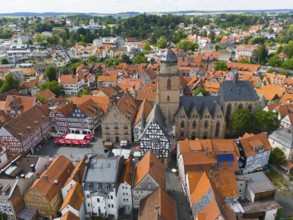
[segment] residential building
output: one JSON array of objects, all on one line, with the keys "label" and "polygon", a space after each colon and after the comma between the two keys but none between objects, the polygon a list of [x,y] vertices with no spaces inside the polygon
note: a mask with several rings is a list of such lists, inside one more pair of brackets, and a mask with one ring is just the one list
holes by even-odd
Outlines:
[{"label": "residential building", "polygon": [[281,149],[284,153],[286,157],[287,160],[293,162],[293,137],[292,128],[288,128],[286,129],[282,129],[274,131],[272,134],[270,134],[268,139],[270,144],[273,149],[276,148],[277,148]]},{"label": "residential building", "polygon": [[82,83],[78,76],[72,75],[61,75],[60,77],[59,75],[58,81],[63,90],[66,96],[67,95],[77,95],[82,89]]},{"label": "residential building", "polygon": [[36,97],[22,96],[20,96],[8,95],[5,101],[4,105],[2,109],[7,115],[11,117],[15,117],[22,114],[24,112],[25,112],[33,107],[37,102]]},{"label": "residential building", "polygon": [[27,111],[5,123],[0,130],[0,142],[6,146],[9,151],[13,154],[22,153],[31,153],[33,154],[36,149],[41,146],[43,142],[46,142],[49,135],[50,127],[48,118],[45,112],[38,106],[35,106]]},{"label": "residential building", "polygon": [[165,172],[165,168],[164,166],[160,161],[152,152],[153,151],[149,151],[136,166],[134,178],[132,191],[133,203],[133,207],[137,209],[138,208],[140,207],[140,202],[149,195],[153,192],[160,187],[165,190],[166,188]]},{"label": "residential building", "polygon": [[118,189],[118,193],[117,197],[118,201],[119,209],[124,209],[124,214],[129,216],[132,212],[133,203],[132,198],[132,188],[135,171],[135,163],[133,162],[133,158],[131,154],[130,154],[128,158],[124,163],[124,164],[120,180],[120,184]]},{"label": "residential building", "polygon": [[72,213],[81,220],[84,220],[85,218],[84,200],[83,196],[83,192],[81,184],[78,182],[72,186],[68,192],[67,196],[65,197],[62,205],[61,206],[60,211],[62,215],[63,216],[70,212]]},{"label": "residential building", "polygon": [[169,219],[176,220],[177,218],[176,202],[165,192],[165,190],[160,187],[158,189],[153,192],[144,199],[141,202],[138,216],[138,220],[160,219]]},{"label": "residential building", "polygon": [[63,156],[59,156],[53,161],[46,171],[42,173],[39,179],[37,179],[24,195],[24,200],[26,207],[31,208],[38,211],[39,215],[45,217],[55,217],[60,208],[62,202],[62,198],[61,189],[68,178],[74,167],[73,166],[70,160]]},{"label": "residential building", "polygon": [[250,61],[253,55],[253,51],[257,48],[253,45],[239,45],[241,46],[237,46],[235,50],[236,54],[235,52],[235,59],[239,61],[240,60],[244,58],[245,59],[249,61]]},{"label": "residential building", "polygon": [[146,155],[148,151],[152,151],[153,154],[159,158],[168,158],[170,154],[171,142],[171,136],[170,134],[172,131],[170,115],[166,120],[158,104],[155,105],[145,121],[143,117],[141,120],[141,129],[142,131],[138,139],[139,140],[142,156]]},{"label": "residential building", "polygon": [[118,142],[122,140],[126,140],[130,143],[132,143],[132,128],[133,124],[137,111],[137,106],[135,101],[127,91],[121,98],[114,98],[111,103],[102,123],[102,134],[103,140],[113,142],[113,143]]},{"label": "residential building", "polygon": [[96,216],[103,217],[114,216],[117,220],[119,207],[118,200],[118,193],[120,177],[124,161],[123,157],[109,157],[95,156],[89,159],[88,165],[83,182],[83,188],[85,201],[84,201],[86,217],[92,217]]},{"label": "residential building", "polygon": [[264,168],[268,163],[269,158],[272,147],[271,147],[267,134],[264,133],[256,134],[257,135],[245,133],[243,136],[236,140],[237,147],[239,148],[240,154],[240,169],[242,173],[247,173],[247,172],[256,170],[258,168]]}]

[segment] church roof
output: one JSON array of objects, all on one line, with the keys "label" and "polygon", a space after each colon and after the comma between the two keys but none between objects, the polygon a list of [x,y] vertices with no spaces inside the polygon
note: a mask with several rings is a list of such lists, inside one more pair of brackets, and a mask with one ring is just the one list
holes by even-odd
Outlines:
[{"label": "church roof", "polygon": [[220,101],[220,97],[218,96],[181,96],[180,99],[180,107],[182,106],[187,114],[189,115],[192,111],[194,107],[200,115],[205,111],[206,108],[208,110],[210,114],[214,115],[214,113],[218,112],[215,110],[221,110],[219,105]]},{"label": "church roof", "polygon": [[238,80],[236,83],[232,81],[223,81],[220,88],[219,93],[220,98],[221,96],[221,102],[228,101],[255,101],[259,99],[259,97],[253,88],[250,82],[248,81],[242,81]]},{"label": "church roof", "polygon": [[177,62],[177,57],[175,53],[170,49],[169,49],[163,54],[163,58],[162,56],[161,61],[166,62]]}]

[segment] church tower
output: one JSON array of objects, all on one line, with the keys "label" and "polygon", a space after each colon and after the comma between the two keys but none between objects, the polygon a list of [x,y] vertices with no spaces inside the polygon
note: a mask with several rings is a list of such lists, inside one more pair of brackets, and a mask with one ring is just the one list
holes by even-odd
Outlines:
[{"label": "church tower", "polygon": [[158,74],[157,91],[157,96],[156,101],[163,113],[165,117],[169,116],[172,121],[174,121],[176,113],[179,107],[180,95],[180,74],[177,68],[177,57],[175,53],[169,48],[165,53],[161,60],[160,65],[160,70]]}]

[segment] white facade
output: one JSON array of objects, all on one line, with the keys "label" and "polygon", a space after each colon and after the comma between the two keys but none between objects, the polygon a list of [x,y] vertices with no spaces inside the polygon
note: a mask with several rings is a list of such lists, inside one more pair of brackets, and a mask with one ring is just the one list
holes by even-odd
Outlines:
[{"label": "white facade", "polygon": [[263,150],[252,156],[246,158],[246,164],[244,169],[244,173],[249,172],[247,171],[252,171],[258,168],[260,168],[267,165],[268,163],[269,158],[270,154],[270,151],[265,151]]},{"label": "white facade", "polygon": [[124,182],[119,185],[117,199],[118,197],[118,204],[119,208],[125,208],[125,214],[131,214],[132,210],[132,194],[131,187],[128,183]]},{"label": "white facade", "polygon": [[62,87],[64,91],[65,95],[77,95],[79,91],[80,92],[82,89],[82,83],[83,82],[79,81],[75,84],[61,84]]},{"label": "white facade", "polygon": [[61,214],[64,215],[68,212],[70,211],[71,212],[75,215],[81,219],[79,220],[83,220],[85,219],[85,215],[84,208],[83,204],[81,205],[80,210],[77,210],[70,205],[69,204],[61,210]]},{"label": "white facade", "polygon": [[76,184],[76,180],[75,182],[72,178],[70,182],[69,182],[65,185],[64,186],[61,190],[63,200],[65,200],[66,197],[71,187],[75,185]]}]

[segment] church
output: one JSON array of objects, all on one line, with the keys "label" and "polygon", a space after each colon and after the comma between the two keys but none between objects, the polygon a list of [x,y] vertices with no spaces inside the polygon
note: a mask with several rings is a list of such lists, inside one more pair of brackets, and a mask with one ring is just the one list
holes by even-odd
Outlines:
[{"label": "church", "polygon": [[[178,140],[183,139],[195,139],[224,138],[230,131],[230,121],[233,114],[239,109],[246,108],[254,114],[260,106],[259,97],[253,88],[249,81],[242,81],[238,80],[238,71],[234,72],[233,80],[229,81],[223,81],[220,88],[218,96],[180,96],[180,81],[181,75],[177,68],[177,55],[170,49],[168,49],[161,60],[160,66],[160,70],[158,74],[156,105],[154,107],[163,114],[155,114],[156,117],[163,117],[156,120],[160,121],[160,129],[164,130],[162,138],[170,140],[172,135]],[[159,150],[160,143],[156,143],[156,149],[151,150]],[[141,146],[147,146],[142,141],[141,139]],[[145,128],[143,133],[149,132]],[[162,142],[162,147],[167,145]],[[156,137],[158,141],[161,137]],[[155,155],[161,155],[159,152]]]},{"label": "church", "polygon": [[158,75],[158,85],[157,104],[161,107],[163,114],[170,114],[171,119],[175,124],[175,139],[191,139],[224,138],[226,134],[230,132],[230,120],[233,114],[239,109],[244,108],[248,108],[251,112],[255,113],[259,107],[259,97],[253,88],[249,81],[242,81],[238,80],[238,74],[237,70],[234,74],[233,80],[229,81],[223,81],[220,88],[218,96],[180,96],[180,74],[177,68],[177,58],[174,52],[169,49],[165,57],[161,61],[161,69]]}]

